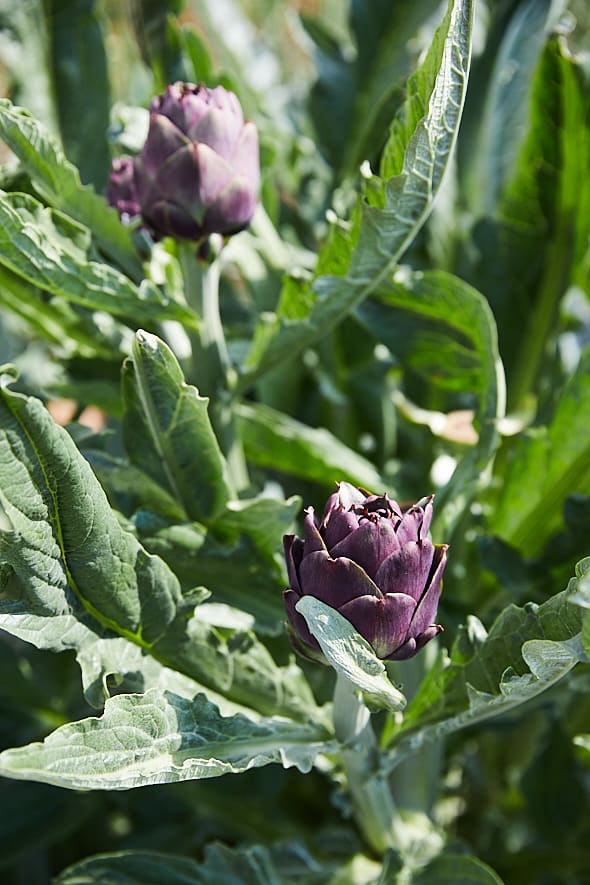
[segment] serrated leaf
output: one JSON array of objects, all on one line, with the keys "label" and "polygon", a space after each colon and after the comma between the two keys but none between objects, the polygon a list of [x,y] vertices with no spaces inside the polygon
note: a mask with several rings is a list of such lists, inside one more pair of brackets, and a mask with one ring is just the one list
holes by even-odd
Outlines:
[{"label": "serrated leaf", "polygon": [[436,529],[440,538],[448,541],[459,518],[472,499],[481,476],[492,458],[499,441],[497,422],[505,412],[505,386],[503,368],[499,357],[495,322],[488,304],[482,295],[459,278],[440,271],[423,273],[400,274],[398,278],[379,287],[374,297],[357,308],[356,316],[405,366],[421,376],[429,385],[470,395],[476,404],[475,425],[478,431],[478,442],[462,458],[448,485],[438,493]]},{"label": "serrated leaf", "polygon": [[588,572],[590,560],[584,560],[576,567],[576,577],[571,579],[567,589],[539,605],[529,603],[521,608],[510,604],[496,619],[488,634],[475,618],[461,631],[453,647],[450,662],[441,657],[425,678],[416,696],[408,707],[403,725],[393,740],[393,751],[387,766],[394,767],[426,742],[511,710],[549,688],[562,678],[578,663],[588,660],[582,644],[582,614],[573,602],[578,581]]},{"label": "serrated leaf", "polygon": [[59,211],[43,207],[35,198],[25,194],[9,194],[0,192],[0,263],[9,270],[43,290],[93,310],[102,310],[117,316],[124,316],[148,320],[178,318],[190,323],[193,319],[189,311],[171,300],[152,284],[145,281],[139,288],[121,273],[107,264],[88,259],[89,231],[73,222]]},{"label": "serrated leaf", "polygon": [[8,99],[1,99],[0,104],[0,136],[17,156],[39,193],[50,205],[62,210],[72,218],[89,228],[100,248],[129,274],[132,279],[138,281],[144,276],[128,229],[122,224],[116,211],[108,206],[104,198],[96,194],[90,186],[82,186],[78,171],[66,158],[53,136],[23,108],[15,106]]},{"label": "serrated leaf", "polygon": [[0,753],[0,774],[8,777],[37,780],[73,789],[124,789],[151,784],[215,777],[273,763],[280,763],[285,767],[296,766],[302,771],[309,771],[318,752],[325,751],[329,735],[322,726],[300,725],[281,719],[269,719],[256,723],[243,716],[222,717],[217,708],[201,694],[191,701],[168,692],[152,690],[143,695],[120,695],[106,701],[104,716],[65,725],[53,732],[45,741]]},{"label": "serrated leaf", "polygon": [[[347,247],[338,240],[338,249],[350,252],[344,257],[342,270],[335,276],[321,275],[308,287],[302,283],[302,301],[310,304],[303,317],[297,320],[279,315],[274,326],[265,321],[262,334],[256,333],[252,352],[245,364],[244,386],[259,374],[328,332],[381,282],[409,245],[429,214],[453,147],[461,115],[469,67],[472,6],[471,0],[450,0],[446,15],[434,38],[421,70],[410,80],[405,120],[412,122],[394,130],[392,141],[403,155],[403,168],[397,168],[394,162],[386,161],[383,181],[373,175],[366,187],[367,199],[363,200]],[[418,121],[407,108],[415,108],[418,97],[425,111]],[[320,256],[320,264],[335,268],[339,264],[335,256],[328,261]]]},{"label": "serrated leaf", "polygon": [[351,683],[362,691],[368,704],[372,706],[398,711],[404,707],[406,702],[402,693],[390,682],[383,663],[377,657],[369,644],[339,612],[312,596],[303,596],[296,605],[297,611],[303,615],[310,630],[319,643],[325,657],[338,673],[346,677]]},{"label": "serrated leaf", "polygon": [[260,403],[255,404],[243,402],[236,406],[239,427],[248,460],[261,466],[280,470],[292,475],[329,484],[344,480],[371,489],[386,487],[387,483],[370,461],[351,449],[325,428],[312,428],[282,412]]},{"label": "serrated leaf", "polygon": [[[11,392],[7,386],[12,376],[6,373],[0,395],[0,502],[9,525],[0,536],[0,559],[7,584],[0,599],[0,627],[38,646],[56,651],[76,650],[89,700],[98,706],[105,697],[109,675],[129,677],[136,670],[134,687],[146,682],[173,679],[160,671],[162,666],[209,688],[237,704],[305,720],[317,708],[301,671],[294,665],[278,667],[264,646],[253,635],[234,630],[220,631],[199,618],[191,597],[181,600],[179,580],[159,557],[149,554],[133,534],[122,529],[88,463],[82,458],[69,434],[54,423],[39,401]],[[193,573],[193,587],[198,581],[198,573]]]},{"label": "serrated leaf", "polygon": [[200,396],[196,388],[185,383],[181,368],[170,348],[154,335],[139,330],[136,336],[131,357],[123,366],[123,390],[126,409],[123,424],[124,441],[131,461],[169,492],[191,520],[206,521],[219,516],[232,494],[226,465],[208,417],[208,399]]}]

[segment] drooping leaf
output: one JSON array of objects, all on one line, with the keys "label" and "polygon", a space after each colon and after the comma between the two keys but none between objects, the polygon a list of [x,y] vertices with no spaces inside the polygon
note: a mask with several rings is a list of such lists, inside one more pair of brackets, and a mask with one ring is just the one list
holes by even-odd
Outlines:
[{"label": "drooping leaf", "polygon": [[[311,285],[303,282],[298,286],[300,305],[293,319],[292,292],[288,315],[278,315],[272,325],[267,318],[257,328],[251,352],[245,363],[242,384],[246,385],[256,376],[328,332],[382,281],[416,235],[429,213],[453,147],[460,119],[469,68],[472,0],[451,0],[446,14],[420,70],[413,76],[408,88],[408,99],[398,126],[393,128],[383,164],[383,180],[373,175],[366,186],[366,198],[362,201],[351,234],[328,243],[330,257],[320,255],[320,266],[326,269]],[[415,112],[418,106],[423,108],[422,116]]]},{"label": "drooping leaf", "polygon": [[243,716],[222,717],[217,708],[200,694],[193,701],[154,689],[143,695],[119,695],[107,700],[103,717],[83,720],[60,727],[40,743],[7,750],[0,754],[0,774],[10,777],[35,780],[75,789],[120,789],[237,773],[272,763],[281,763],[285,767],[296,766],[302,771],[309,771],[318,752],[325,751],[330,734],[320,725],[299,725],[283,719],[271,719],[255,722]]},{"label": "drooping leaf", "polygon": [[23,108],[15,106],[8,99],[1,99],[0,104],[0,136],[17,156],[41,196],[52,206],[62,211],[91,230],[99,247],[123,269],[135,281],[140,281],[143,275],[129,231],[121,222],[116,211],[108,206],[104,198],[100,196],[89,186],[82,186],[78,171],[66,158],[53,136]]},{"label": "drooping leaf", "polygon": [[325,657],[338,673],[346,677],[351,683],[362,691],[367,701],[371,706],[397,711],[405,706],[405,697],[389,680],[383,663],[377,657],[368,643],[342,615],[329,606],[312,596],[303,596],[296,605],[297,611],[304,616],[310,630],[319,643]]},{"label": "drooping leaf", "polygon": [[431,272],[400,275],[399,279],[380,285],[375,296],[358,307],[356,314],[363,325],[388,347],[403,365],[419,375],[432,386],[470,396],[474,406],[475,425],[479,435],[478,442],[463,456],[449,484],[437,495],[437,516],[436,529],[440,537],[448,541],[454,526],[473,496],[478,482],[494,453],[499,441],[497,422],[503,415],[505,404],[505,391],[503,369],[498,354],[496,328],[493,316],[485,299],[474,289],[458,278],[443,272]]},{"label": "drooping leaf", "polygon": [[232,494],[227,469],[208,416],[208,399],[200,396],[196,388],[186,384],[180,367],[170,348],[154,335],[141,331],[136,334],[132,356],[123,366],[123,389],[126,408],[123,425],[125,443],[131,461],[169,492],[190,519],[203,521],[218,517]]}]

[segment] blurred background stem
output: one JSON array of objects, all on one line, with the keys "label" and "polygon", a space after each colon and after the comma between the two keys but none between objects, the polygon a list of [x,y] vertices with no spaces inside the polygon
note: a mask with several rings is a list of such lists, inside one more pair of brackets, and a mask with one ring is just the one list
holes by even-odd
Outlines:
[{"label": "blurred background stem", "polygon": [[232,369],[219,309],[220,252],[221,244],[220,238],[210,237],[208,248],[211,258],[201,258],[194,243],[179,243],[179,260],[183,277],[185,297],[199,319],[199,332],[193,332],[190,336],[192,353],[191,380],[197,387],[201,395],[209,397],[209,414],[221,449],[227,461],[230,477],[237,492],[250,485],[242,444],[238,432],[232,402]]}]

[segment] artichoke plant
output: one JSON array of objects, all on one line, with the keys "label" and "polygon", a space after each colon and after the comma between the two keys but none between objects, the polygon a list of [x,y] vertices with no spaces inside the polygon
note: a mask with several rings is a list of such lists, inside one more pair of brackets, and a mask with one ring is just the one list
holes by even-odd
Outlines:
[{"label": "artichoke plant", "polygon": [[303,596],[312,595],[342,614],[370,644],[379,658],[387,660],[403,660],[411,657],[443,629],[435,622],[447,552],[447,545],[434,545],[428,537],[433,508],[431,496],[404,510],[387,495],[370,495],[343,481],[328,500],[321,521],[317,520],[311,507],[306,510],[304,539],[289,534],[283,538],[290,586],[283,594],[293,646],[306,657],[322,660],[321,649],[296,606]]},{"label": "artichoke plant", "polygon": [[260,177],[258,137],[255,125],[245,121],[239,101],[233,93],[220,86],[210,89],[202,85],[178,82],[171,85],[151,103],[148,135],[140,154],[134,158],[122,158],[115,162],[107,190],[107,200],[122,213],[141,215],[144,224],[156,237],[169,236],[184,240],[199,241],[215,232],[226,236],[240,231],[250,223],[257,204]]}]

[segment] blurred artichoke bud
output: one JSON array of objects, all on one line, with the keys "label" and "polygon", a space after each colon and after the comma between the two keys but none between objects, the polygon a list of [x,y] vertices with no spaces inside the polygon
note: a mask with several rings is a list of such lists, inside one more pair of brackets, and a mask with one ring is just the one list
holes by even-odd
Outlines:
[{"label": "blurred artichoke bud", "polygon": [[389,660],[403,660],[411,657],[443,629],[434,623],[441,591],[443,571],[446,563],[447,545],[433,545],[428,536],[432,513],[432,496],[424,499],[403,512],[387,495],[368,495],[344,481],[327,502],[321,522],[316,521],[312,507],[306,510],[304,540],[291,534],[283,537],[290,587],[283,593],[293,646],[304,655],[313,659],[322,659],[320,646],[309,630],[305,619],[295,608],[302,596],[311,595],[338,611],[368,641],[379,658]]},{"label": "blurred artichoke bud", "polygon": [[257,127],[251,122],[245,123],[237,96],[220,86],[213,89],[178,82],[167,87],[165,93],[152,101],[148,135],[141,153],[134,161],[134,182],[144,223],[157,235],[197,241],[213,233],[228,235],[243,230],[251,221],[257,203],[260,175]]},{"label": "blurred artichoke bud", "polygon": [[139,215],[141,211],[139,200],[135,184],[134,171],[134,161],[128,157],[114,159],[110,177],[106,191],[106,196],[110,205],[116,208],[123,220],[127,221]]}]

